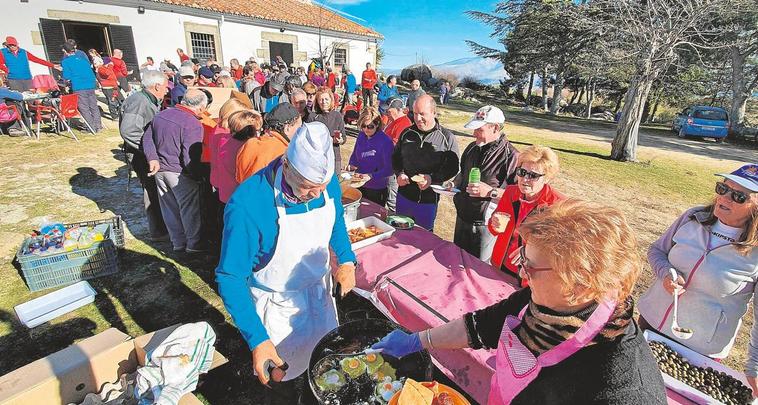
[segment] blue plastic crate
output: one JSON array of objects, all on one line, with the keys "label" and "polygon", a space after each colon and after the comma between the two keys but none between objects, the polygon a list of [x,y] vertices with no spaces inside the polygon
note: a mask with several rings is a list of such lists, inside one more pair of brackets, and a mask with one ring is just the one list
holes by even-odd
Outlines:
[{"label": "blue plastic crate", "polygon": [[66,224],[66,229],[75,226],[96,226],[106,224],[107,228],[103,233],[106,238],[102,241],[96,242],[88,248],[42,256],[31,254],[24,255],[23,253],[30,242],[30,238],[24,241],[17,254],[17,258],[28,287],[32,292],[56,287],[115,273],[119,270],[118,265],[118,248],[123,248],[123,224],[119,216],[107,220],[91,221],[70,224]]}]

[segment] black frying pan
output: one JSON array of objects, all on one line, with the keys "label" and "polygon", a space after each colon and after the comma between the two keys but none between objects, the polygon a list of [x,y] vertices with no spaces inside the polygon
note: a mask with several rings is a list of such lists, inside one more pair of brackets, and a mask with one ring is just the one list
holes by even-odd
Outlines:
[{"label": "black frying pan", "polygon": [[[369,377],[365,376],[365,381],[358,379],[362,386],[357,389],[346,386],[330,397],[322,393],[315,383],[315,378],[322,374],[325,370],[314,370],[315,364],[328,355],[356,353],[369,347],[395,329],[406,330],[400,326],[385,319],[368,318],[344,323],[326,334],[314,348],[309,361],[308,380],[314,395],[320,404],[333,403],[334,397],[338,398],[340,404],[352,404],[356,402],[355,395],[363,396],[367,392],[373,392],[374,386]],[[428,381],[432,379],[432,365],[431,358],[427,351],[422,351],[398,359],[384,355],[384,359],[392,365],[397,371],[397,378],[404,377],[412,378],[418,381]],[[341,287],[337,284],[334,292],[336,301],[341,301]]]}]

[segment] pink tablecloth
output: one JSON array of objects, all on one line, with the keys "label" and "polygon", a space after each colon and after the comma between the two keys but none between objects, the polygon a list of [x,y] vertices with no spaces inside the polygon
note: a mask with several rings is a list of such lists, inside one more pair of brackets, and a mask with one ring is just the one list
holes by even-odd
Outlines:
[{"label": "pink tablecloth", "polygon": [[[356,275],[357,287],[370,293],[372,302],[394,321],[412,331],[417,331],[440,325],[460,317],[467,313],[499,302],[515,291],[516,280],[494,269],[489,265],[470,255],[452,243],[441,239],[434,234],[417,227],[412,230],[397,230],[391,238],[361,249],[356,252],[360,265]],[[461,388],[480,403],[486,403],[494,367],[494,355],[489,350],[432,350],[434,364]],[[359,219],[370,215],[384,217],[385,211],[374,204],[364,202],[359,212]],[[669,404],[689,404],[690,402],[675,393],[669,392]]]}]

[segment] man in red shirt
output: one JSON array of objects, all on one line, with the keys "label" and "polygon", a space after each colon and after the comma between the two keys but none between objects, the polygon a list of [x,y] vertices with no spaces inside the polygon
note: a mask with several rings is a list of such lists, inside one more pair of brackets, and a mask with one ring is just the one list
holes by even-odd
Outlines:
[{"label": "man in red shirt", "polygon": [[363,97],[365,105],[370,106],[374,105],[373,97],[374,91],[374,87],[377,83],[377,78],[376,71],[372,68],[372,64],[370,62],[366,64],[366,70],[363,71],[362,76],[362,80],[361,84]]},{"label": "man in red shirt", "polygon": [[4,48],[0,49],[0,69],[7,74],[8,87],[12,90],[21,92],[29,90],[33,88],[31,71],[29,66],[29,62],[33,62],[50,68],[54,68],[61,71],[60,66],[35,56],[19,46],[18,42],[15,37],[8,36],[3,44]]},{"label": "man in red shirt", "polygon": [[[392,140],[393,144],[397,144],[399,138],[402,132],[413,124],[404,110],[404,104],[401,98],[393,97],[388,100],[388,108],[386,114],[389,121],[384,131]],[[393,212],[395,211],[398,186],[396,177],[394,174],[388,178],[388,188],[389,194],[387,200],[387,208]]]},{"label": "man in red shirt", "polygon": [[102,59],[98,57],[93,59],[93,65],[96,70],[96,78],[106,99],[111,119],[117,121],[119,117],[119,110],[124,99],[118,88],[118,82],[114,71],[112,68],[112,64],[104,64]]},{"label": "man in red shirt", "polygon": [[114,49],[113,54],[111,58],[111,63],[117,80],[120,88],[127,94],[130,92],[130,88],[128,82],[127,76],[132,74],[134,71],[128,71],[125,63],[123,60],[123,52],[119,49]]}]

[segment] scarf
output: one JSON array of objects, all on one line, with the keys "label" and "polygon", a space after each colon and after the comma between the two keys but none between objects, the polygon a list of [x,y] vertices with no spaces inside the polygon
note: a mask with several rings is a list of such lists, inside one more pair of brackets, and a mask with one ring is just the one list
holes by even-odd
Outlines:
[{"label": "scarf", "polygon": [[[530,301],[521,323],[515,332],[522,343],[535,355],[539,355],[551,349],[574,335],[578,330],[592,314],[598,305],[594,304],[589,307],[577,312],[568,314],[560,313],[538,305]],[[613,341],[625,334],[626,330],[632,319],[634,304],[631,296],[623,301],[619,302],[613,314],[601,332],[597,334],[587,346],[595,344]]]}]

